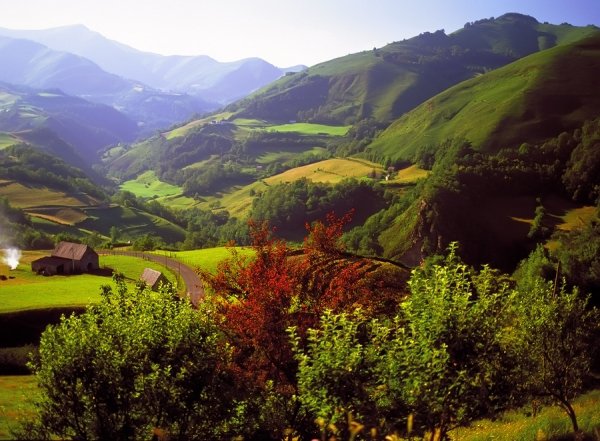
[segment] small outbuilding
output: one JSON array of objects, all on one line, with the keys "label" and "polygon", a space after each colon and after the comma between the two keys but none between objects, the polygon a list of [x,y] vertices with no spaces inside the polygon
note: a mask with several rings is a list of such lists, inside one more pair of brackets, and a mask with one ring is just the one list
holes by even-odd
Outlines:
[{"label": "small outbuilding", "polygon": [[73,274],[85,272],[89,272],[99,269],[99,255],[88,245],[69,242],[59,242],[53,251],[50,256],[43,257],[32,262],[32,271],[41,274],[49,275],[62,274]]},{"label": "small outbuilding", "polygon": [[159,271],[149,268],[145,268],[140,278],[141,281],[149,288],[154,291],[158,290],[161,284],[164,285],[170,283],[164,274]]}]

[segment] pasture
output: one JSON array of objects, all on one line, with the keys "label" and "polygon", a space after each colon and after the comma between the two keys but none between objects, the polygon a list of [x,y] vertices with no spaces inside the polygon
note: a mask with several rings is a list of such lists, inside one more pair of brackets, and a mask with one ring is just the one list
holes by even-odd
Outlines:
[{"label": "pasture", "polygon": [[52,205],[68,207],[90,205],[98,202],[87,196],[82,194],[75,195],[43,187],[26,185],[12,181],[2,181],[0,184],[0,196],[6,197],[10,202],[13,207],[25,209]]},{"label": "pasture", "polygon": [[120,185],[120,189],[131,192],[137,196],[144,198],[165,197],[179,195],[182,193],[182,188],[162,181],[158,178],[152,169],[141,174],[135,179],[127,181]]},{"label": "pasture", "polygon": [[[233,248],[225,247],[217,247],[213,248],[174,252],[167,252],[168,257],[175,259],[193,268],[199,268],[207,272],[215,273],[219,262],[231,257],[232,250],[233,250],[243,256],[251,256],[253,253],[253,249],[249,247],[237,247]],[[163,252],[158,251],[154,254],[162,254]]]},{"label": "pasture", "polygon": [[[50,253],[42,252],[25,251],[18,267],[8,274],[12,277],[5,281],[0,281],[0,313],[7,312],[58,307],[66,307],[85,306],[91,303],[98,302],[100,298],[101,287],[105,285],[114,286],[109,270],[98,274],[82,274],[78,275],[45,277],[31,272],[30,262]],[[124,274],[128,283],[132,285],[138,280],[143,271],[147,267],[163,272],[167,278],[176,285],[177,281],[175,274],[158,263],[147,261],[136,257],[109,255],[100,255],[100,268],[105,269],[111,269]]]},{"label": "pasture", "polygon": [[267,126],[266,129],[273,132],[294,132],[307,135],[317,135],[340,136],[345,136],[350,128],[350,126],[335,126],[310,123],[291,123],[287,124],[271,126]]},{"label": "pasture", "polygon": [[308,179],[314,182],[320,182],[334,184],[339,182],[347,178],[361,178],[366,177],[374,170],[382,173],[383,170],[381,165],[369,161],[350,158],[334,158],[295,168],[274,176],[267,178],[264,180],[268,185],[272,185],[285,182],[292,182],[302,178]]}]

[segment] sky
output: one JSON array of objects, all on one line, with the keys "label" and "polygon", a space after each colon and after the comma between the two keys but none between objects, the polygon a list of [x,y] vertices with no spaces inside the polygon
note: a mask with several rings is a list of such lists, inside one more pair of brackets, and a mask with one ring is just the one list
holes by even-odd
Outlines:
[{"label": "sky", "polygon": [[251,57],[260,57],[281,68],[301,64],[309,66],[344,55],[370,49],[417,35],[422,32],[443,29],[449,33],[462,27],[467,22],[501,15],[507,12],[517,12],[532,15],[540,21],[557,24],[565,22],[580,26],[591,24],[600,25],[600,0],[308,0],[28,0],[0,0],[0,27],[14,29],[42,29],[75,24],[82,24],[104,36],[141,50],[167,55],[208,55],[220,61],[231,61]]}]

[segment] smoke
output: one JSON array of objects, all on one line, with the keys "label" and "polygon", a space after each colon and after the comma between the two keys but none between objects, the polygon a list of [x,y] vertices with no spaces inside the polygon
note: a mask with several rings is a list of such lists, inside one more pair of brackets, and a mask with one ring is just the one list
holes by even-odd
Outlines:
[{"label": "smoke", "polygon": [[14,248],[9,248],[4,250],[3,262],[8,265],[11,270],[16,269],[18,265],[22,254],[20,249]]}]

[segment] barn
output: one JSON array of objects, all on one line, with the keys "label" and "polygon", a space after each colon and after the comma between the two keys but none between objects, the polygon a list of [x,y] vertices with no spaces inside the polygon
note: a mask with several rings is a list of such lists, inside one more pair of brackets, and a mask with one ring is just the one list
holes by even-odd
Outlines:
[{"label": "barn", "polygon": [[161,283],[163,285],[170,283],[166,277],[159,271],[154,270],[150,268],[145,268],[140,278],[141,281],[149,288],[154,291],[157,291],[160,287]]},{"label": "barn", "polygon": [[59,242],[53,251],[50,256],[43,257],[32,262],[32,271],[41,274],[49,275],[62,274],[73,274],[85,272],[90,272],[99,268],[99,255],[88,245],[69,242]]}]

